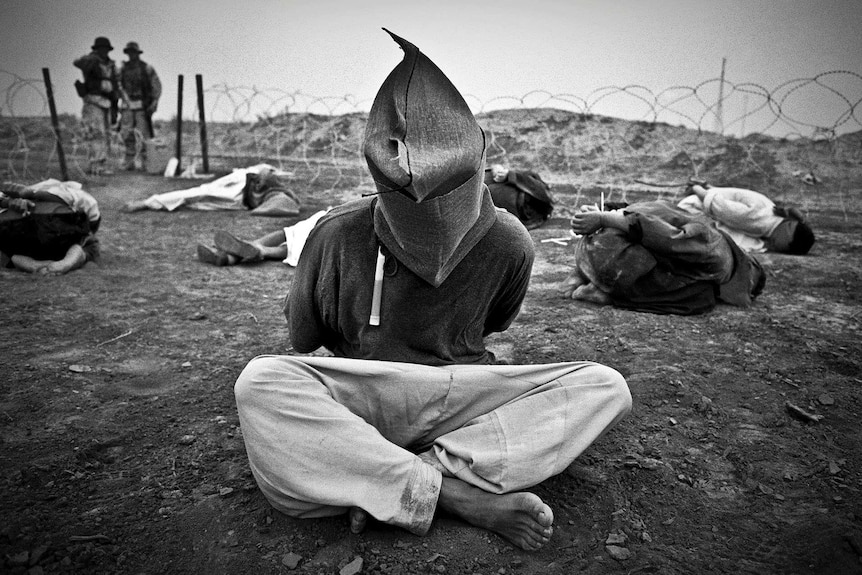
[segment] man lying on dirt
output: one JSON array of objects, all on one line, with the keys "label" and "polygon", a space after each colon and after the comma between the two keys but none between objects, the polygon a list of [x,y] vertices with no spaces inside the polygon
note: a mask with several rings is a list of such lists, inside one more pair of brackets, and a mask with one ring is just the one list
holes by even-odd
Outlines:
[{"label": "man lying on dirt", "polygon": [[31,186],[8,182],[0,183],[0,267],[5,268],[13,267],[24,271],[46,275],[60,275],[81,267],[89,261],[99,259],[99,242],[95,236],[101,220],[100,212],[96,200],[81,188],[81,184],[71,181],[63,182],[50,179]]},{"label": "man lying on dirt", "polygon": [[267,164],[259,164],[248,168],[237,168],[230,173],[216,180],[191,188],[152,195],[144,200],[132,201],[124,206],[124,211],[131,212],[150,210],[173,211],[180,208],[205,211],[226,210],[250,210],[252,215],[278,217],[297,216],[300,212],[299,202],[295,193],[284,184],[282,177],[290,174]]},{"label": "man lying on dirt", "polygon": [[512,170],[500,164],[495,164],[485,170],[484,183],[489,188],[494,205],[505,209],[517,217],[529,229],[537,228],[546,222],[553,210],[554,201],[550,192],[550,187],[536,172],[523,170]]},{"label": "man lying on dirt", "polygon": [[553,511],[538,495],[524,490],[563,470],[588,446],[630,410],[632,396],[618,371],[589,361],[537,365],[498,365],[483,343],[484,336],[507,329],[517,315],[527,289],[534,256],[532,239],[514,216],[495,207],[483,182],[485,136],[460,94],[439,69],[412,44],[392,34],[405,55],[380,88],[367,119],[363,152],[379,193],[333,208],[312,230],[294,274],[285,309],[293,350],[307,354],[325,346],[334,356],[260,356],[251,361],[236,381],[235,395],[250,466],[262,492],[276,509],[295,517],[320,517],[348,513],[351,531],[361,533],[370,517],[421,535],[427,532],[438,509],[499,534],[522,549],[535,550],[547,543],[553,532]]},{"label": "man lying on dirt", "polygon": [[226,266],[261,262],[265,260],[278,260],[287,265],[295,267],[311,229],[329,210],[320,210],[308,218],[250,241],[242,239],[224,230],[217,231],[214,236],[214,246],[197,244],[197,253],[199,261],[218,266]]},{"label": "man lying on dirt", "polygon": [[761,253],[767,251],[797,255],[806,255],[815,242],[815,238],[802,213],[795,207],[778,206],[765,195],[751,190],[731,187],[713,187],[702,181],[692,180],[687,189],[689,193],[677,206],[691,213],[708,215],[718,223],[718,227],[730,235],[740,248],[749,253]]},{"label": "man lying on dirt", "polygon": [[636,202],[621,209],[608,211],[586,210],[573,215],[572,230],[582,236],[574,243],[575,271],[560,287],[564,297],[640,311],[665,314],[691,315],[712,311],[718,301],[747,308],[762,291],[765,283],[765,274],[756,258],[746,254],[706,216],[689,214],[667,201]]}]

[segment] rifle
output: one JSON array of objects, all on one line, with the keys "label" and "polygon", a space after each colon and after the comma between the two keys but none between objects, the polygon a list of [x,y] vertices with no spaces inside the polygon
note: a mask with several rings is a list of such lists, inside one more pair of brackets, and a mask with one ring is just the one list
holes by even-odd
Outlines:
[{"label": "rifle", "polygon": [[[152,114],[149,110],[152,100],[152,90],[151,81],[149,75],[145,73],[145,80],[142,87],[142,102],[144,110],[144,115],[146,124],[150,138],[155,138],[155,133],[152,118]],[[144,70],[147,71],[147,65],[143,63]]]},{"label": "rifle", "polygon": [[117,122],[119,114],[119,98],[114,93],[110,98],[110,125],[113,126],[117,125]]},{"label": "rifle", "polygon": [[152,120],[152,114],[145,108],[144,114],[147,127],[151,138],[155,137],[154,127]]}]

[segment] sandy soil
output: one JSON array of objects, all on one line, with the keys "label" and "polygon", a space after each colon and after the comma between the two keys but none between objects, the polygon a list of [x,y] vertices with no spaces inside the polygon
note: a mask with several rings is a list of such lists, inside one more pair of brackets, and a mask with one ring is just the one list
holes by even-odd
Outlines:
[{"label": "sandy soil", "polygon": [[[448,573],[452,574],[637,573],[862,573],[862,470],[860,434],[862,227],[857,215],[861,179],[856,180],[859,164],[837,165],[831,172],[820,162],[825,181],[817,187],[797,187],[819,239],[807,257],[762,256],[769,275],[765,291],[749,311],[725,306],[700,317],[657,316],[562,300],[554,289],[573,265],[569,246],[543,241],[567,236],[566,214],[607,183],[593,179],[557,181],[558,217],[533,232],[538,255],[530,292],[516,324],[490,341],[499,354],[524,364],[586,358],[611,365],[626,375],[634,397],[633,413],[587,451],[570,469],[534,488],[554,509],[557,529],[549,546],[535,554],[518,551],[496,536],[443,516],[424,539],[381,524],[360,535],[350,535],[345,519],[293,520],[271,510],[250,476],[233,397],[233,382],[248,360],[259,353],[286,353],[289,342],[280,307],[293,271],[277,262],[220,269],[196,261],[194,247],[224,228],[250,238],[290,222],[235,212],[122,213],[124,202],[194,183],[123,173],[85,182],[104,210],[102,261],[63,277],[36,277],[6,269],[0,273],[2,294],[0,412],[0,571],[11,573]],[[302,187],[303,217],[358,193],[351,184],[321,177]],[[806,423],[789,413],[788,402],[820,418]],[[629,201],[647,193],[635,185],[626,195]]]}]

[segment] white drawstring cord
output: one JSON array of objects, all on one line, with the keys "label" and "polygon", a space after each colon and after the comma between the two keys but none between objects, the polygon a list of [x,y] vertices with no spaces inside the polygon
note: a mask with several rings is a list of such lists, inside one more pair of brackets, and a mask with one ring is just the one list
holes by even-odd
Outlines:
[{"label": "white drawstring cord", "polygon": [[379,248],[377,257],[372,298],[372,303],[371,312],[369,320],[369,324],[373,326],[379,326],[380,322],[380,311],[382,295],[382,286],[384,275],[384,270],[385,258],[381,248]]}]

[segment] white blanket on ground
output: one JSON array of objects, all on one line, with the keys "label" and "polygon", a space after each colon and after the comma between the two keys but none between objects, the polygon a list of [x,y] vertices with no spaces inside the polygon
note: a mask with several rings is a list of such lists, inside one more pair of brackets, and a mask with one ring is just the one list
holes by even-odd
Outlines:
[{"label": "white blanket on ground", "polygon": [[285,240],[285,244],[287,248],[287,254],[283,263],[292,267],[296,266],[299,260],[302,250],[310,232],[322,216],[324,216],[331,208],[324,210],[320,210],[308,218],[288,227],[284,227]]},{"label": "white blanket on ground", "polygon": [[148,209],[157,210],[173,211],[181,207],[189,209],[206,211],[225,210],[243,210],[247,209],[242,200],[247,173],[259,173],[264,170],[274,170],[278,176],[287,176],[291,174],[267,164],[259,164],[246,168],[235,168],[233,172],[215,180],[196,187],[153,195],[148,198],[144,202]]}]

